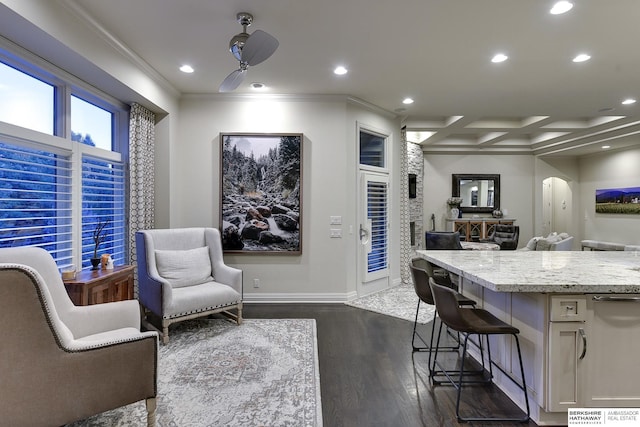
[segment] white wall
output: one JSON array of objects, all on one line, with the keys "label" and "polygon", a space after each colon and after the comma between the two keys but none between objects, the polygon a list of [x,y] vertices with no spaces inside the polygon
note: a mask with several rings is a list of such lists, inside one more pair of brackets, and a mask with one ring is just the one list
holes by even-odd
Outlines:
[{"label": "white wall", "polygon": [[[436,214],[436,230],[449,230],[445,228],[450,224],[445,221],[448,208],[446,201],[452,194],[452,174],[469,173],[474,174],[501,174],[500,208],[508,210],[508,217],[517,219],[516,223],[520,228],[519,247],[523,247],[533,235],[534,208],[534,157],[529,155],[452,155],[426,154],[425,159],[424,178],[424,218],[429,219],[432,213]],[[430,229],[430,224],[424,224],[425,230]],[[465,218],[470,215],[464,214]]]},{"label": "white wall", "polygon": [[590,239],[636,245],[640,244],[640,215],[602,214],[595,214],[595,193],[596,189],[624,187],[640,187],[640,147],[628,150],[591,156],[581,158],[579,162],[580,170],[580,212],[582,227],[582,239]]},{"label": "white wall", "polygon": [[[355,292],[357,233],[349,234],[350,229],[357,230],[356,215],[357,166],[356,159],[356,122],[362,122],[389,132],[398,144],[399,123],[360,107],[349,104],[346,97],[317,97],[304,99],[280,97],[265,99],[213,95],[185,96],[181,101],[178,136],[173,151],[176,168],[172,180],[172,227],[201,226],[219,227],[220,134],[232,132],[261,133],[303,133],[303,175],[302,252],[301,256],[233,254],[224,255],[226,262],[243,270],[245,300],[320,301],[342,301]],[[329,217],[342,216],[343,239],[330,239]],[[392,237],[392,253],[399,253],[399,233]],[[260,279],[260,288],[253,288],[253,279]],[[391,274],[399,277],[399,270],[396,264]]]}]

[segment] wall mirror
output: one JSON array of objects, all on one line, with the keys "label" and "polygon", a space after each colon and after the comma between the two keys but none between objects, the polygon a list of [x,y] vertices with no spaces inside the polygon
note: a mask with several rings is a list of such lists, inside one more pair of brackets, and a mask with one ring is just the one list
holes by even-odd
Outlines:
[{"label": "wall mirror", "polygon": [[452,174],[452,197],[462,197],[462,203],[459,209],[464,213],[491,213],[495,210],[500,208],[500,174]]}]

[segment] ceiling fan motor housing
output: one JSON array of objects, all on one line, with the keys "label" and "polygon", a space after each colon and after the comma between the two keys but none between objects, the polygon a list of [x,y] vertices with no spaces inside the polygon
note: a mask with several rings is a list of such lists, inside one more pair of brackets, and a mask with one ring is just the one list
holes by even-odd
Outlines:
[{"label": "ceiling fan motor housing", "polygon": [[245,12],[241,12],[237,14],[237,22],[243,26],[243,32],[236,35],[230,40],[229,47],[230,52],[240,61],[241,59],[241,53],[246,41],[250,35],[246,31],[247,27],[251,25],[254,17],[250,14]]},{"label": "ceiling fan motor housing", "polygon": [[249,36],[249,34],[245,32],[236,35],[230,40],[229,47],[230,52],[232,53],[237,60],[241,61],[241,56],[242,50]]}]

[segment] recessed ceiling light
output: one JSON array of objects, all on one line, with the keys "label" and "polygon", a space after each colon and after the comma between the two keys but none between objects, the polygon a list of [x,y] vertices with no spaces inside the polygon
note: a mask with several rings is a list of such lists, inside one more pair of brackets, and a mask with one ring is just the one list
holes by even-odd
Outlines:
[{"label": "recessed ceiling light", "polygon": [[194,70],[190,65],[184,64],[186,65],[182,65],[179,69],[181,69],[179,70],[185,73],[193,73],[194,71]]},{"label": "recessed ceiling light", "polygon": [[600,148],[605,149],[609,149],[610,147],[610,145],[604,145]]},{"label": "recessed ceiling light", "polygon": [[411,98],[408,97],[406,98],[401,102],[404,104],[408,104],[406,105],[414,103],[414,100]]},{"label": "recessed ceiling light", "polygon": [[584,62],[589,60],[590,58],[591,60],[591,56],[587,54],[580,54],[573,58],[573,62]]},{"label": "recessed ceiling light", "polygon": [[562,0],[555,3],[551,9],[550,8],[550,13],[555,15],[556,14],[562,14],[567,12],[572,9],[573,5],[573,3],[569,1]]},{"label": "recessed ceiling light", "polygon": [[348,70],[343,66],[339,66],[334,69],[334,74],[338,75],[342,75],[347,74]]},{"label": "recessed ceiling light", "polygon": [[508,56],[502,53],[497,53],[499,54],[494,55],[492,59],[491,58],[491,62],[496,63],[500,63],[506,61],[508,58]]},{"label": "recessed ceiling light", "polygon": [[631,98],[629,98],[622,101],[623,106],[624,105],[630,105],[636,103],[636,100]]},{"label": "recessed ceiling light", "polygon": [[259,82],[255,82],[251,84],[251,87],[255,90],[266,90],[266,88],[267,88],[265,84]]}]

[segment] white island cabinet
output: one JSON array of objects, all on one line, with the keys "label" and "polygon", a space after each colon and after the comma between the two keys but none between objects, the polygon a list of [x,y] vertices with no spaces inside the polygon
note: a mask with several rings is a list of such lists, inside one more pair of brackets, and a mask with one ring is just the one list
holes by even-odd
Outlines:
[{"label": "white island cabinet", "polygon": [[[640,370],[636,368],[640,345],[640,252],[519,251],[418,251],[419,256],[450,271],[458,280],[461,291],[478,302],[478,306],[488,310],[519,329],[531,409],[531,417],[539,425],[567,425],[567,408],[583,408],[640,407]],[[517,355],[512,338],[504,335],[490,338],[495,362],[512,375],[519,379]],[[524,407],[522,392],[498,372],[493,379],[515,402]]]}]

